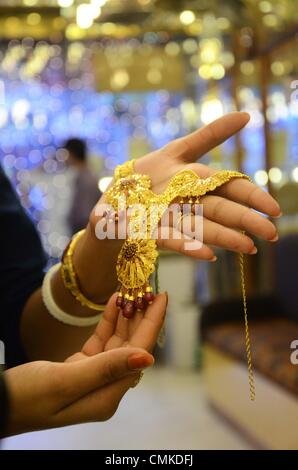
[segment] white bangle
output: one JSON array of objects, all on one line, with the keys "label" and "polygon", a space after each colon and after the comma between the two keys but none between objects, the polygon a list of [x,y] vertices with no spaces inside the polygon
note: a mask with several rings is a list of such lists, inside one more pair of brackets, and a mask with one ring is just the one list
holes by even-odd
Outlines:
[{"label": "white bangle", "polygon": [[50,268],[46,274],[44,278],[41,291],[42,295],[43,301],[49,313],[57,320],[65,324],[73,326],[84,327],[90,326],[94,325],[98,323],[102,315],[102,313],[88,317],[79,317],[71,315],[63,311],[56,303],[52,295],[51,282],[53,275],[58,272],[61,266],[61,263],[58,263]]}]

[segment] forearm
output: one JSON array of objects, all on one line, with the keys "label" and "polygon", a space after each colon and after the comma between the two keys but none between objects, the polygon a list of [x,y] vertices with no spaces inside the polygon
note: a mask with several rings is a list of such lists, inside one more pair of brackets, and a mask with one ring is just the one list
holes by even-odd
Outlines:
[{"label": "forearm", "polygon": [[[53,360],[62,360],[80,349],[82,345],[93,331],[94,327],[78,327],[65,325],[50,315],[43,302],[40,288],[29,298],[23,311],[21,325],[21,335],[25,350],[30,360],[42,359]],[[94,233],[93,228],[89,225],[85,233],[78,242],[73,257],[73,263],[78,277],[80,288],[86,297],[96,303],[105,303],[116,287],[116,276],[115,269],[117,256],[121,244],[115,240],[98,240]],[[65,287],[59,270],[53,277],[51,284],[51,289],[54,300],[62,310],[74,316],[83,317],[95,315],[99,313],[82,306]]]},{"label": "forearm", "polygon": [[94,223],[89,223],[85,233],[81,239],[77,243],[73,257],[73,264],[79,280],[81,290],[86,297],[96,303],[104,303],[115,290],[117,286],[116,265],[118,254],[121,247],[121,241],[110,239],[100,240],[96,239]]},{"label": "forearm", "polygon": [[[20,325],[22,342],[26,353],[29,360],[44,360],[61,361],[81,348],[94,329],[94,327],[79,327],[66,325],[50,315],[43,302],[40,288],[31,295],[28,300],[23,311]],[[73,314],[72,310],[67,310],[68,313]]]}]

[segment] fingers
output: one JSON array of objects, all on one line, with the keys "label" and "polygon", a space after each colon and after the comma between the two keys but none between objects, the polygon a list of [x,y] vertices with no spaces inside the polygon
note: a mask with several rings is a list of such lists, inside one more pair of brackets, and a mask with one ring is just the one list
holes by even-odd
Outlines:
[{"label": "fingers", "polygon": [[139,371],[126,376],[110,384],[95,390],[89,393],[63,409],[54,416],[53,426],[62,426],[86,422],[105,421],[111,418],[115,413],[121,400],[127,391],[132,387],[139,376]]},{"label": "fingers", "polygon": [[93,356],[91,355],[97,354],[103,351],[106,343],[113,334],[116,327],[117,322],[118,318],[118,309],[116,306],[116,300],[117,294],[113,294],[110,298],[107,304],[104,312],[102,317],[93,334],[87,341],[84,345],[82,349],[82,353],[88,356]]},{"label": "fingers", "polygon": [[[53,377],[53,391],[58,392],[65,406],[70,403],[91,392],[92,391],[112,382],[116,381],[125,376],[132,373],[136,370],[143,369],[152,365],[154,361],[153,356],[143,349],[139,348],[127,347],[107,351],[79,361],[72,362],[61,364],[57,364],[56,371],[56,377]],[[58,382],[58,386],[55,387],[55,378]]]},{"label": "fingers", "polygon": [[167,303],[167,294],[158,294],[155,298],[152,304],[148,306],[143,318],[138,327],[132,336],[129,342],[130,346],[136,346],[141,347],[149,351],[153,348],[157,340],[160,330],[163,325],[166,311]]},{"label": "fingers", "polygon": [[269,194],[254,184],[247,180],[237,178],[232,180],[228,183],[217,190],[216,192],[223,197],[225,197],[241,204],[244,204],[256,210],[269,215],[273,217],[277,217],[281,215],[280,207],[276,200]]},{"label": "fingers", "polygon": [[186,136],[172,142],[163,149],[163,153],[165,153],[184,162],[193,162],[206,153],[242,129],[248,122],[250,118],[249,114],[244,112],[232,112],[216,120],[204,127]]},{"label": "fingers", "polygon": [[144,315],[143,312],[136,311],[133,316],[133,317],[129,319],[125,318],[121,310],[118,313],[118,319],[116,328],[114,333],[110,340],[106,343],[105,350],[108,350],[121,347],[127,343],[132,336],[142,320]]},{"label": "fingers", "polygon": [[113,335],[107,342],[105,346],[105,350],[108,350],[118,348],[123,346],[128,339],[129,335],[129,326],[130,322],[134,319],[128,319],[124,317],[121,311],[122,310],[118,310],[118,318],[116,328]]},{"label": "fingers", "polygon": [[207,219],[204,219],[204,242],[213,245],[233,251],[251,254],[256,254],[256,248],[253,241],[248,237],[239,232],[223,226]]},{"label": "fingers", "polygon": [[[271,221],[245,206],[215,195],[209,195],[202,198],[200,202],[203,204],[204,224],[204,228],[206,228],[206,218],[224,226],[244,230],[254,235],[267,240],[273,239],[277,233],[276,228]],[[212,243],[207,240],[205,232],[204,231],[204,243]]]},{"label": "fingers", "polygon": [[[268,193],[246,179],[238,178],[231,179],[231,181],[217,189],[214,193],[231,200],[250,207],[265,214],[267,214],[273,217],[278,217],[280,214],[280,207],[276,200]],[[201,164],[197,163],[188,166],[188,168],[194,171],[202,178],[206,178],[212,175],[218,171]]]},{"label": "fingers", "polygon": [[169,227],[169,238],[158,238],[158,244],[159,248],[172,251],[188,256],[203,260],[212,261],[214,260],[214,253],[211,248],[206,245],[197,242],[186,233],[182,233],[175,228]]},{"label": "fingers", "polygon": [[[128,338],[129,332],[129,327],[130,321],[126,318],[122,314],[121,310],[118,310],[118,319],[116,329],[114,334],[119,340],[119,345],[118,347],[124,343]],[[130,320],[132,321],[134,317]],[[118,346],[113,346],[116,347]]]},{"label": "fingers", "polygon": [[249,237],[242,233],[231,229],[210,220],[209,220],[204,217],[202,224],[202,217],[189,214],[184,217],[181,229],[185,235],[189,235],[195,233],[195,229],[200,223],[203,227],[202,239],[204,240],[204,244],[209,244],[234,251],[246,253],[255,254],[256,250],[254,243]]}]

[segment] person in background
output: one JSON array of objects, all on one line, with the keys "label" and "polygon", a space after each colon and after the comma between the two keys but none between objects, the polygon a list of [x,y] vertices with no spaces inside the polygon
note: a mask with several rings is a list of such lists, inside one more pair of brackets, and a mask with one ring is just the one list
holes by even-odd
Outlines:
[{"label": "person in background", "polygon": [[87,149],[86,144],[82,139],[72,138],[67,140],[64,146],[68,153],[67,163],[75,169],[77,174],[75,179],[74,188],[74,194],[67,220],[71,234],[71,235],[86,227],[88,222],[90,213],[92,209],[101,196],[98,186],[98,182],[95,176],[90,169],[88,165]]}]

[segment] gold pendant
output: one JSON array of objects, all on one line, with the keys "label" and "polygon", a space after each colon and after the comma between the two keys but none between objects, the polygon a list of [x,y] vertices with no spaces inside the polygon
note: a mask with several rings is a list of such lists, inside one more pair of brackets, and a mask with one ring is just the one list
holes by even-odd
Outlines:
[{"label": "gold pendant", "polygon": [[[107,202],[117,211],[121,209],[128,209],[135,205],[144,206],[147,217],[147,225],[144,233],[134,238],[128,237],[124,243],[118,257],[116,269],[120,288],[116,303],[126,318],[131,318],[136,310],[144,310],[147,304],[153,303],[154,295],[149,280],[154,271],[158,255],[156,239],[152,239],[152,235],[165,211],[173,201],[178,200],[181,205],[186,202],[192,205],[198,203],[201,197],[225,184],[234,178],[244,178],[251,180],[248,176],[236,171],[220,171],[205,179],[200,178],[194,171],[185,169],[177,173],[169,182],[162,194],[155,194],[151,189],[151,179],[146,175],[134,173],[134,161],[131,160],[117,167],[114,176],[114,185],[105,193]],[[250,393],[251,400],[255,399],[255,391],[248,324],[244,268],[244,255],[240,252],[240,274],[244,314],[246,348]],[[129,226],[138,225],[140,215],[136,213],[130,217]],[[157,207],[154,222],[148,217],[148,213],[153,206]]]}]

